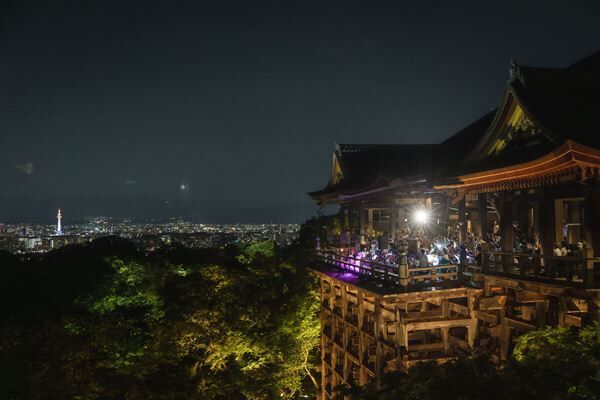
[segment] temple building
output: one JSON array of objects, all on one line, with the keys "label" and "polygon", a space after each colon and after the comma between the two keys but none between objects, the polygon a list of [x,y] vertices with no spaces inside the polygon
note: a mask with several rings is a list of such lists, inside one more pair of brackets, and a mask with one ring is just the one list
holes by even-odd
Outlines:
[{"label": "temple building", "polygon": [[562,69],[510,65],[509,78],[497,108],[437,145],[385,145],[339,144],[334,149],[331,175],[325,188],[308,194],[320,205],[333,204],[340,206],[327,238],[321,238],[314,270],[321,280],[322,370],[322,399],[334,398],[334,387],[377,383],[384,372],[408,369],[413,363],[429,359],[446,360],[477,347],[487,348],[499,362],[508,358],[517,335],[547,326],[582,325],[600,319],[600,52]]}]

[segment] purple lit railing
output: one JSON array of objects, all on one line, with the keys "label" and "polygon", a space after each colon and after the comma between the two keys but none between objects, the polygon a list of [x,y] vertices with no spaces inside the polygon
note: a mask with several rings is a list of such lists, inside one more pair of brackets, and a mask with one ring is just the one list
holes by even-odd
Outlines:
[{"label": "purple lit railing", "polygon": [[390,265],[369,260],[355,258],[329,251],[320,250],[316,252],[317,257],[321,262],[341,268],[360,275],[374,277],[372,278],[388,281],[392,281],[397,282],[399,278],[398,267],[393,265]]}]

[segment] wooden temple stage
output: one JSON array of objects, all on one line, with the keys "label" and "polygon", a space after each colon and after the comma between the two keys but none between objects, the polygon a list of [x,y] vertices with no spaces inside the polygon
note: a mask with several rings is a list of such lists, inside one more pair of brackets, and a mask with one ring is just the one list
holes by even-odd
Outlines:
[{"label": "wooden temple stage", "polygon": [[[322,399],[330,399],[337,385],[361,385],[377,381],[387,371],[406,370],[416,362],[433,359],[442,362],[477,348],[487,348],[499,362],[510,357],[516,336],[548,326],[583,326],[600,318],[600,51],[565,68],[540,68],[511,64],[508,79],[498,107],[439,144],[335,144],[329,181],[323,189],[308,194],[320,205],[337,205],[340,212],[326,220],[327,235],[320,234],[317,254],[313,268],[321,283]],[[479,265],[409,267],[401,256],[396,266],[343,257],[351,247],[358,251],[375,245],[399,255],[409,246],[415,253],[420,245],[429,246],[436,237],[460,246],[471,246],[479,255]]]},{"label": "wooden temple stage", "polygon": [[322,384],[324,398],[333,398],[333,388],[339,385],[355,386],[379,381],[383,373],[400,370],[406,371],[415,363],[426,360],[446,361],[477,347],[488,349],[496,360],[506,360],[510,355],[515,338],[524,333],[549,326],[581,326],[586,323],[600,320],[600,289],[596,288],[572,287],[563,281],[541,282],[528,278],[480,272],[466,272],[461,278],[457,274],[425,281],[410,280],[406,286],[400,285],[390,271],[387,279],[381,274],[368,273],[367,262],[363,273],[348,270],[335,259],[319,254],[313,270],[320,280],[321,320]]}]

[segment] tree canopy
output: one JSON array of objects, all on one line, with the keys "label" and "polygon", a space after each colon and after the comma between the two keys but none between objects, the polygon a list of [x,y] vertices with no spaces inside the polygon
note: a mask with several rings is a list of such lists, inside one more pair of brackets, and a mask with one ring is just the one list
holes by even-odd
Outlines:
[{"label": "tree canopy", "polygon": [[0,397],[18,399],[72,398],[77,399],[244,399],[292,398],[300,393],[311,393],[311,377],[315,372],[312,367],[319,335],[317,313],[318,303],[314,280],[300,264],[287,262],[290,256],[270,242],[260,242],[244,248],[220,252],[173,248],[149,255],[139,254],[125,243],[115,247],[97,243],[93,246],[64,248],[38,261],[11,259],[6,268],[11,280],[3,288],[3,312],[8,324],[2,329],[0,363],[3,379],[0,383]]}]

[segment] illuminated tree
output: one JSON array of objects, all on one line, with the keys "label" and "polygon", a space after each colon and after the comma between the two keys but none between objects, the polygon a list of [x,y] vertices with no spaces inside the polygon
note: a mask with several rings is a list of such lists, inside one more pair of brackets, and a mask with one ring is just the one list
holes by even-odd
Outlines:
[{"label": "illuminated tree", "polygon": [[[52,262],[45,262],[29,269],[15,268],[14,283],[29,281],[35,295],[16,304],[22,311],[12,309],[11,325],[0,343],[5,351],[0,359],[3,370],[12,367],[15,371],[0,392],[1,398],[146,399],[254,399],[291,398],[307,391],[320,329],[316,315],[318,304],[314,281],[303,268],[286,262],[284,253],[269,241],[220,255],[177,248],[144,257],[128,250],[111,257],[110,246],[93,249],[82,247],[63,250]],[[35,292],[36,287],[53,300],[44,304]],[[29,318],[15,319],[19,315],[38,308]]]}]

